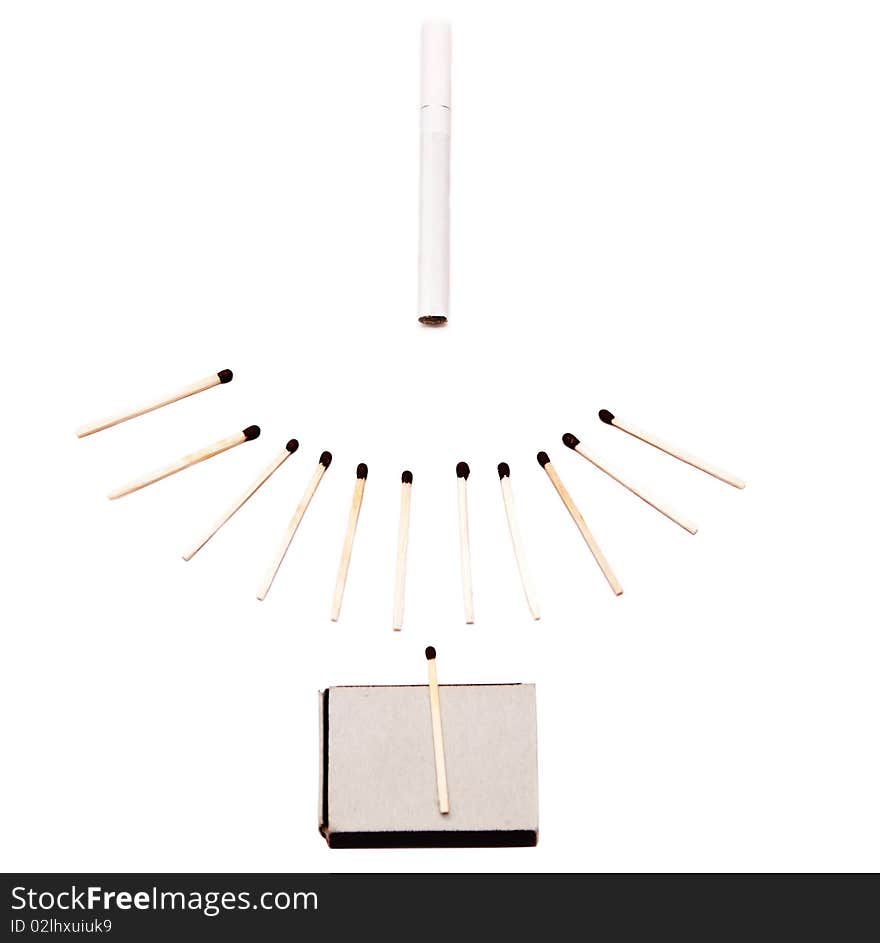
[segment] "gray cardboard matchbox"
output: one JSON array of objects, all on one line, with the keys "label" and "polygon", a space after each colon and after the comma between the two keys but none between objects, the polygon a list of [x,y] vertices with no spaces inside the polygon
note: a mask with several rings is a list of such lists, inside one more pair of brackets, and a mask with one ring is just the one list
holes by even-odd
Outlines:
[{"label": "gray cardboard matchbox", "polygon": [[538,839],[538,806],[536,710],[535,686],[530,684],[440,685],[440,698],[450,809],[446,816],[439,812],[428,686],[342,686],[329,688],[319,694],[321,761],[319,827],[330,848],[383,847],[417,847],[534,846]]}]

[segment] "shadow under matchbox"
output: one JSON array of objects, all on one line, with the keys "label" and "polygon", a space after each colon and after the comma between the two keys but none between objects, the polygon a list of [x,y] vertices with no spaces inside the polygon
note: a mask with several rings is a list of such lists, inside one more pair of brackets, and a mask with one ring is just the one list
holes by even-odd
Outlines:
[{"label": "shadow under matchbox", "polygon": [[438,800],[429,685],[330,687],[319,694],[321,744],[320,831],[331,848],[535,846],[538,836],[538,789],[535,685],[529,684],[439,685],[449,812],[442,813]]}]

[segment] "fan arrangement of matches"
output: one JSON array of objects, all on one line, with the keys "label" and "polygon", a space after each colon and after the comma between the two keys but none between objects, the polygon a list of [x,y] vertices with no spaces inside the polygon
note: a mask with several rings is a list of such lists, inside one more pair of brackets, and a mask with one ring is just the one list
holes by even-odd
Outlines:
[{"label": "fan arrangement of matches", "polygon": [[[419,280],[418,321],[433,328],[448,323],[449,291],[451,76],[452,49],[449,23],[428,21],[422,26],[420,121]],[[109,497],[115,500],[258,437],[261,429],[254,424],[165,465],[113,491]],[[270,561],[256,594],[261,601],[268,595],[300,525],[333,459],[330,451],[320,453],[314,471]],[[403,628],[411,504],[414,480],[411,470],[403,470],[400,481],[400,505],[393,603],[392,628],[397,632]],[[285,445],[186,551],[184,560],[191,560],[299,448],[298,440],[291,438]],[[533,620],[541,617],[516,514],[509,464],[502,461],[497,468],[510,537],[526,603]],[[568,511],[613,593],[619,597],[624,589],[546,452],[540,451],[537,460]],[[465,622],[472,625],[474,618],[468,500],[469,463],[463,461],[456,465],[460,564]],[[232,370],[221,370],[167,395],[79,429],[78,436],[88,436],[233,380]],[[366,463],[356,467],[354,486],[331,605],[331,620],[339,620],[368,473]],[[598,415],[603,422],[734,487],[743,488],[743,481],[637,428],[603,408]],[[561,438],[564,444],[665,517],[693,535],[697,529],[693,523],[616,472],[584,447],[576,436],[568,432]]]},{"label": "fan arrangement of matches", "polygon": [[[113,500],[141,489],[260,436],[260,427],[253,425],[164,465],[109,493]],[[259,586],[257,597],[261,601],[267,596],[311,502],[332,461],[332,453],[323,451]],[[403,629],[411,503],[414,480],[413,472],[404,470],[400,480],[400,503],[392,626],[395,631]],[[299,442],[292,437],[182,556],[187,561],[193,558],[299,448]],[[619,596],[624,590],[546,451],[540,451],[537,459],[570,515],[612,591]],[[368,473],[367,464],[359,463],[355,471],[355,479],[331,606],[331,620],[339,620]],[[541,616],[527,561],[514,503],[510,466],[502,461],[497,469],[510,536],[526,603],[533,620]],[[745,482],[603,409],[598,412],[601,421],[737,489],[745,488]],[[473,624],[474,616],[467,488],[471,470],[467,462],[461,461],[455,466],[458,494],[458,520],[463,604],[466,624]],[[222,370],[163,397],[81,428],[77,434],[82,438],[233,380],[232,370]],[[605,462],[583,447],[576,435],[565,433],[561,442],[661,514],[691,534],[698,532],[695,524],[612,469]]]}]

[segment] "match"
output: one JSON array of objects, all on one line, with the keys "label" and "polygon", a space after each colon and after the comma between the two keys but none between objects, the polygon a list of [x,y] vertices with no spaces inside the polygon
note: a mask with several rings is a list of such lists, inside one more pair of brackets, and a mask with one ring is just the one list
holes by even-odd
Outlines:
[{"label": "match", "polygon": [[544,469],[579,530],[614,593],[618,596],[622,594],[623,590],[600,548],[588,528],[584,519],[555,470],[546,452],[538,452],[537,460]]},{"label": "match", "polygon": [[406,470],[402,474],[396,570],[393,618],[393,631],[400,631],[403,625],[409,525],[411,496],[413,476],[411,471]]},{"label": "match", "polygon": [[536,621],[540,619],[540,612],[525,555],[518,523],[510,480],[510,467],[505,461],[498,465],[498,471],[508,525],[521,582],[531,616]]},{"label": "match", "polygon": [[439,687],[436,668],[436,649],[432,646],[428,646],[425,650],[428,667],[429,690],[433,740],[439,809],[442,815],[450,812],[442,726],[440,707]]},{"label": "match", "polygon": [[262,601],[266,598],[295,534],[324,475],[332,460],[332,454],[328,451],[324,451],[321,455],[316,469],[288,526],[283,539],[269,568],[262,584],[257,594],[257,599]]},{"label": "match", "polygon": [[185,456],[180,459],[141,478],[135,480],[109,494],[108,499],[113,500],[134,492],[250,440],[256,439],[260,434],[260,426],[252,425],[230,437],[218,441],[198,451]]},{"label": "match", "polygon": [[693,535],[697,533],[697,526],[651,496],[642,489],[624,480],[609,469],[606,465],[593,455],[580,448],[580,440],[571,433],[565,433],[562,437],[563,444],[574,451],[626,489],[669,519]]},{"label": "match", "polygon": [[283,449],[244,492],[224,513],[210,529],[183,556],[184,561],[189,561],[231,518],[262,486],[274,473],[298,448],[300,443],[295,439],[290,439]]},{"label": "match", "polygon": [[331,608],[331,621],[336,622],[339,618],[350,562],[368,471],[367,464],[361,463],[356,468],[356,479],[343,546]]},{"label": "match", "polygon": [[458,513],[460,548],[460,559],[464,606],[466,624],[474,624],[473,594],[467,498],[467,482],[470,472],[468,464],[462,461],[457,464],[456,471],[458,482]]},{"label": "match", "polygon": [[601,409],[598,414],[600,419],[605,423],[613,426],[669,455],[734,487],[740,489],[746,488],[744,481],[726,472],[699,459],[692,455],[669,444],[652,435],[637,428],[625,422],[606,409]]},{"label": "match", "polygon": [[82,427],[76,433],[80,439],[145,414],[216,386],[230,382],[234,376],[231,370],[225,369],[206,377],[161,398]]}]

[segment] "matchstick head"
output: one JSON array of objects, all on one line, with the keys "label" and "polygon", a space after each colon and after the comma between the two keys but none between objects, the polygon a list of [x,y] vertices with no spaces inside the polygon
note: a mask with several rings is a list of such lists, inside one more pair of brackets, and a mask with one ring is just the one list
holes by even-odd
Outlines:
[{"label": "matchstick head", "polygon": [[292,438],[287,442],[286,447],[287,451],[292,454],[298,450],[299,446],[298,439]]},{"label": "matchstick head", "polygon": [[565,433],[562,437],[562,443],[569,448],[573,449],[581,442],[577,437],[570,433]]},{"label": "matchstick head", "polygon": [[457,464],[456,469],[456,473],[458,477],[467,480],[469,476],[470,472],[469,467],[467,463],[462,461]]},{"label": "matchstick head", "polygon": [[500,462],[497,467],[499,478],[500,479],[510,476],[510,470],[509,465],[505,462]]},{"label": "matchstick head", "polygon": [[549,457],[547,453],[542,451],[537,454],[537,460],[543,469],[550,461]]},{"label": "matchstick head", "polygon": [[361,463],[357,465],[356,475],[357,479],[366,479],[368,472],[368,468],[365,463]]},{"label": "matchstick head", "polygon": [[233,373],[230,369],[225,369],[218,372],[218,377],[221,383],[226,383],[230,382],[233,378]]},{"label": "matchstick head", "polygon": [[319,459],[319,464],[323,465],[326,470],[329,466],[332,461],[332,454],[328,451],[323,451]]},{"label": "matchstick head", "polygon": [[607,424],[611,424],[614,419],[614,414],[606,409],[601,409],[598,413],[600,420]]},{"label": "matchstick head", "polygon": [[403,484],[407,484],[411,485],[413,482],[413,475],[411,471],[407,470],[402,473],[401,480]]},{"label": "matchstick head", "polygon": [[436,649],[432,646],[428,646],[425,650],[425,655],[427,660],[431,661],[436,659]]},{"label": "matchstick head", "polygon": [[261,431],[259,425],[251,425],[242,431],[246,441],[254,440],[260,436]]}]

